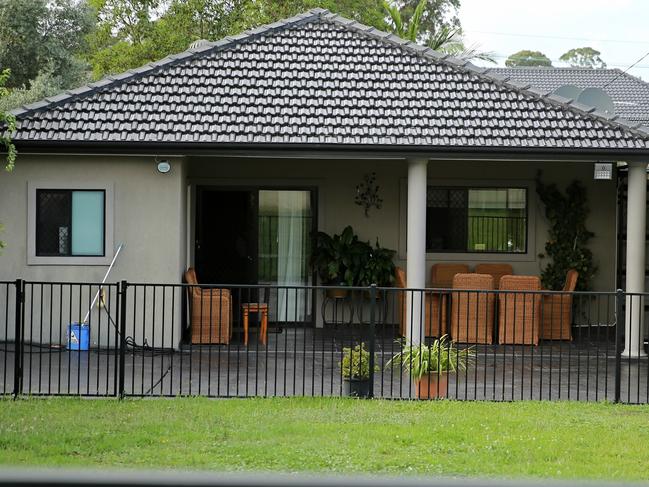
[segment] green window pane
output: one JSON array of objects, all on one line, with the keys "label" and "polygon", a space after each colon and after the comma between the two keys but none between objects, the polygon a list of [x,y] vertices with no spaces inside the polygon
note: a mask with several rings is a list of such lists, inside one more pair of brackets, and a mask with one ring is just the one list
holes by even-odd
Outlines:
[{"label": "green window pane", "polygon": [[71,254],[78,256],[86,255],[93,256],[97,256],[104,255],[104,191],[72,191],[72,241]]}]

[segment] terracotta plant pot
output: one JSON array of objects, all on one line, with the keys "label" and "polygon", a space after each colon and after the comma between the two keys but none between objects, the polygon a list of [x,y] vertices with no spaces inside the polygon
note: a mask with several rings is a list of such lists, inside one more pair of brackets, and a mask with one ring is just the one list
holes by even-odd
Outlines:
[{"label": "terracotta plant pot", "polygon": [[326,292],[327,297],[335,299],[343,299],[347,297],[349,293],[349,290],[345,289],[327,289]]},{"label": "terracotta plant pot", "polygon": [[435,373],[423,376],[417,381],[415,381],[415,387],[416,397],[419,399],[430,399],[443,398],[447,397],[448,374],[445,372],[439,374]]}]

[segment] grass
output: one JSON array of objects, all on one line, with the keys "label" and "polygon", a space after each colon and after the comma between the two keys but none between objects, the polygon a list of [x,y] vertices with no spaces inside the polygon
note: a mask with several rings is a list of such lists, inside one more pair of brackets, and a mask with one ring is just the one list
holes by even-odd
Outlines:
[{"label": "grass", "polygon": [[171,469],[205,469],[223,471],[258,471],[403,474],[454,476],[586,478],[621,480],[649,480],[649,407],[567,402],[529,402],[507,403],[473,402],[399,402],[317,398],[220,400],[193,398],[168,400],[124,400],[38,399],[0,402],[0,465],[33,466]]}]

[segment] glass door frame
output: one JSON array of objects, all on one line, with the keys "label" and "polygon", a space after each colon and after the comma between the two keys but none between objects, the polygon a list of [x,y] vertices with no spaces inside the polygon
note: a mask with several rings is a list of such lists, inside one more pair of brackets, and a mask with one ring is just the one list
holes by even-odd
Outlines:
[{"label": "glass door frame", "polygon": [[[314,236],[318,230],[318,187],[306,185],[262,185],[244,184],[238,185],[200,184],[195,184],[195,204],[193,214],[194,229],[193,233],[197,236],[199,221],[199,210],[198,206],[201,192],[206,191],[248,191],[252,193],[256,193],[257,207],[257,229],[254,236],[257,248],[259,248],[259,233],[258,228],[259,216],[258,212],[259,196],[259,191],[308,191],[310,195],[310,200],[312,219],[310,232],[311,236],[311,250],[315,242]],[[315,287],[311,291],[311,315],[309,320],[302,322],[295,322],[296,325],[306,325],[315,326],[316,322],[317,295]],[[315,286],[317,283],[317,273],[311,269],[309,286]],[[257,270],[259,265],[259,257],[258,252],[254,257]],[[196,254],[196,238],[194,238],[194,265]],[[237,284],[235,283],[223,283],[226,284]]]}]

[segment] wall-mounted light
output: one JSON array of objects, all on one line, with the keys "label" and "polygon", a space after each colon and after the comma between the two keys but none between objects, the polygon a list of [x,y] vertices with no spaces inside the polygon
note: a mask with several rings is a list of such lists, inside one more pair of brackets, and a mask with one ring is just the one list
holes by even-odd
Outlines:
[{"label": "wall-mounted light", "polygon": [[171,167],[170,163],[166,160],[159,160],[161,161],[157,161],[157,171],[162,174],[166,174],[170,171]]},{"label": "wall-mounted light", "polygon": [[594,164],[594,180],[611,180],[612,176],[613,164],[611,163],[603,163],[599,162]]}]

